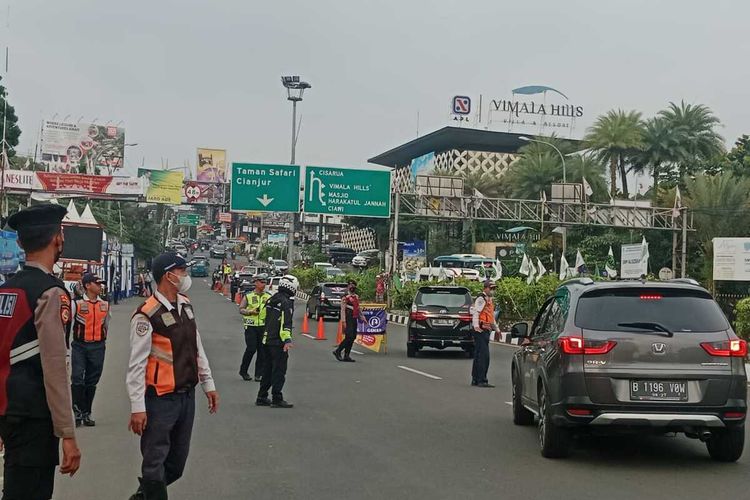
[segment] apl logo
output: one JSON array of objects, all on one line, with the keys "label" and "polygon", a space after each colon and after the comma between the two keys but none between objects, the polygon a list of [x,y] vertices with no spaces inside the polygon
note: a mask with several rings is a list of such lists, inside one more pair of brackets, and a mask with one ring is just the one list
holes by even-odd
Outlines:
[{"label": "apl logo", "polygon": [[453,114],[462,115],[466,115],[470,114],[471,110],[471,101],[470,97],[466,96],[454,96],[452,102],[452,110]]}]

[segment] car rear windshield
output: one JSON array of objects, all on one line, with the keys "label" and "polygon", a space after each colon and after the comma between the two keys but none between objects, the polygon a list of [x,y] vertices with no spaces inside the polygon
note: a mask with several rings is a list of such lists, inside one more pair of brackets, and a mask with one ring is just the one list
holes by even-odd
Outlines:
[{"label": "car rear windshield", "polygon": [[627,289],[623,290],[603,290],[583,295],[579,300],[575,320],[576,326],[586,329],[608,331],[629,331],[638,332],[639,328],[617,326],[623,323],[655,323],[673,332],[713,332],[727,330],[729,325],[723,313],[713,299],[704,292],[680,289]]},{"label": "car rear windshield", "polygon": [[347,284],[332,284],[330,285],[323,285],[323,290],[326,295],[337,295],[342,296],[346,293],[347,289]]},{"label": "car rear windshield", "polygon": [[425,289],[419,290],[415,298],[415,303],[417,306],[455,308],[467,307],[471,305],[472,301],[470,294],[466,289],[437,289]]}]

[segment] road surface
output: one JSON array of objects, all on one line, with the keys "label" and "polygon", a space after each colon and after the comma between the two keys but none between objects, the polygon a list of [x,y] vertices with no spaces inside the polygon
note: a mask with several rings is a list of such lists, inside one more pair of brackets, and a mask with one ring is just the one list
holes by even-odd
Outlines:
[{"label": "road surface", "polygon": [[[413,360],[405,356],[405,329],[395,324],[389,328],[388,355],[376,354],[355,346],[357,363],[339,363],[331,354],[336,322],[326,321],[327,341],[315,341],[297,334],[290,361],[285,397],[296,405],[290,410],[257,407],[253,404],[259,384],[240,380],[238,367],[244,347],[240,318],[235,305],[209,289],[208,281],[197,277],[190,292],[221,399],[219,414],[210,416],[200,392],[190,458],[184,477],[170,488],[170,499],[456,499],[460,498],[549,499],[638,499],[653,498],[706,499],[719,494],[726,499],[747,497],[750,451],[736,465],[711,462],[703,444],[683,437],[643,438],[591,438],[579,441],[575,452],[566,460],[550,460],[540,457],[535,427],[519,428],[511,423],[509,368],[513,347],[493,344],[490,380],[498,386],[494,390],[469,387],[471,362],[461,352],[428,352]],[[83,455],[82,468],[74,478],[57,477],[55,500],[124,499],[136,488],[140,462],[138,438],[126,431],[130,408],[124,385],[128,348],[128,323],[139,299],[133,298],[114,306],[105,367],[94,408],[97,427],[77,430]],[[301,325],[303,302],[298,302],[295,325]]]}]

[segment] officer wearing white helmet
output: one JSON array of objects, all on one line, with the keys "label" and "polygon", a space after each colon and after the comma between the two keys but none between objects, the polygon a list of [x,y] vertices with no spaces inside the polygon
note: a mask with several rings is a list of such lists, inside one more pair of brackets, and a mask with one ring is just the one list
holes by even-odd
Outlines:
[{"label": "officer wearing white helmet", "polygon": [[[292,324],[294,309],[294,299],[298,286],[297,277],[286,275],[279,280],[278,291],[266,303],[266,312],[265,333],[263,341],[263,367],[261,383],[256,402],[257,406],[269,406],[273,408],[293,408],[292,404],[284,400],[282,392],[285,381],[288,359],[288,352],[292,345]],[[272,399],[268,398],[270,388]]]}]

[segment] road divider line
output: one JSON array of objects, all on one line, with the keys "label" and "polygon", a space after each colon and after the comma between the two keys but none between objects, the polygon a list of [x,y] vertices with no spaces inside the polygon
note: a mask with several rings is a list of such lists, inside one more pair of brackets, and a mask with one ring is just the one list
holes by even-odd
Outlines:
[{"label": "road divider line", "polygon": [[512,406],[513,404],[512,402],[508,401],[506,401],[505,404]]},{"label": "road divider line", "polygon": [[435,375],[429,374],[412,368],[400,365],[398,365],[398,368],[429,378],[436,380],[442,380],[442,378]]},{"label": "road divider line", "polygon": [[351,352],[352,352],[359,355],[363,355],[366,353],[362,352],[352,349]]},{"label": "road divider line", "polygon": [[304,333],[302,334],[301,335],[311,339],[314,340],[315,340],[315,336],[314,338],[313,336],[309,334]]}]

